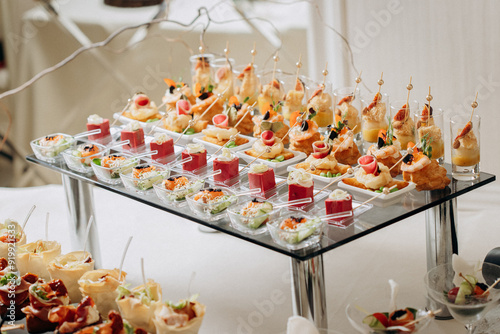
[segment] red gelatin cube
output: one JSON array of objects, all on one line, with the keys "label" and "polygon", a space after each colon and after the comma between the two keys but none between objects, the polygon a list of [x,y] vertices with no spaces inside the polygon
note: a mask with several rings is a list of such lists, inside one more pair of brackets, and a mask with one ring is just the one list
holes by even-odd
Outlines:
[{"label": "red gelatin cube", "polygon": [[[314,191],[314,186],[309,187],[305,187],[297,184],[289,184],[288,200],[290,201],[300,199],[308,198],[310,197],[314,202],[314,196],[313,189]],[[305,205],[303,204],[299,204],[297,205],[293,205],[299,207]]]},{"label": "red gelatin cube", "polygon": [[192,157],[192,160],[183,164],[183,170],[188,171],[193,171],[201,168],[207,165],[207,152],[206,150],[203,152],[191,154],[188,153],[187,150],[184,150],[181,155],[181,158],[184,159],[190,156]]},{"label": "red gelatin cube", "polygon": [[262,192],[265,192],[275,187],[276,186],[275,179],[274,171],[271,167],[268,170],[262,173],[256,173],[248,172],[249,186],[250,189],[253,189],[260,188]]},{"label": "red gelatin cube", "polygon": [[110,135],[110,128],[109,121],[108,119],[104,119],[102,123],[98,124],[95,124],[87,123],[87,130],[89,131],[99,129],[100,129],[102,133],[93,135],[88,136],[89,141],[90,140],[97,140],[103,138],[104,138]]},{"label": "red gelatin cube", "polygon": [[213,170],[216,171],[220,169],[221,173],[217,175],[214,176],[214,180],[219,182],[223,182],[227,180],[229,180],[237,176],[239,172],[239,160],[236,156],[233,160],[229,161],[220,161],[217,159],[214,160],[213,165]]},{"label": "red gelatin cube", "polygon": [[129,145],[124,145],[124,149],[136,148],[140,147],[144,145],[145,145],[144,134],[144,132],[142,128],[140,128],[136,131],[121,130],[121,139],[122,141],[127,140],[131,141]]},{"label": "red gelatin cube", "polygon": [[170,139],[160,144],[153,142],[150,143],[150,147],[151,151],[157,150],[159,152],[156,154],[152,155],[152,159],[156,160],[161,159],[174,153],[174,146],[173,139],[170,138]]},{"label": "red gelatin cube", "polygon": [[[343,212],[352,210],[352,197],[350,194],[348,199],[338,200],[333,200],[329,198],[325,201],[326,215]],[[340,221],[341,221],[346,218],[336,218],[333,220]]]}]

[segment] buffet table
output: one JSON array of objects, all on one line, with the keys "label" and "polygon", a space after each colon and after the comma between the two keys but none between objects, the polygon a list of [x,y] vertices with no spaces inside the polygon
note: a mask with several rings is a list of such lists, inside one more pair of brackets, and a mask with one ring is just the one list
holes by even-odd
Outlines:
[{"label": "buffet table", "polygon": [[[336,329],[340,328],[337,324],[343,318],[342,312],[346,305],[359,291],[358,287],[363,286],[362,291],[382,300],[388,299],[389,290],[386,282],[389,277],[401,283],[403,288],[414,290],[413,286],[421,285],[418,294],[407,301],[403,305],[426,305],[421,278],[426,271],[425,267],[414,266],[415,263],[425,262],[425,248],[423,244],[427,238],[427,263],[441,262],[462,243],[461,234],[454,240],[447,235],[451,232],[439,224],[443,223],[448,226],[456,224],[456,197],[465,194],[471,190],[494,181],[494,176],[483,172],[480,178],[473,182],[453,182],[449,190],[443,193],[413,192],[404,198],[404,203],[386,208],[373,208],[366,218],[362,216],[353,231],[344,231],[344,235],[332,235],[329,230],[320,247],[312,248],[299,252],[291,252],[281,247],[262,237],[256,238],[243,235],[223,224],[215,225],[216,229],[264,247],[253,246],[252,252],[261,251],[268,248],[287,255],[291,257],[291,273],[286,269],[274,276],[263,270],[235,270],[232,266],[228,268],[222,267],[219,271],[224,270],[224,277],[229,270],[251,277],[253,272],[265,273],[265,280],[259,283],[255,282],[254,289],[262,290],[261,284],[268,285],[269,280],[281,280],[280,285],[292,283],[292,300],[285,305],[293,304],[293,313],[311,317],[319,325]],[[127,192],[121,187],[111,187],[103,184],[92,178],[87,178],[67,170],[64,165],[50,165],[30,156],[27,160],[44,165],[63,174],[63,179],[66,185],[67,194],[78,194],[78,197],[69,196],[71,219],[77,228],[79,221],[93,210],[85,196],[91,194],[91,183],[98,186],[168,212],[173,213],[178,216],[174,221],[179,221],[185,218],[206,225],[207,223],[184,212],[178,212],[162,205],[157,201]],[[375,253],[365,243],[365,239],[375,238],[379,232],[371,234],[370,233],[430,208],[436,205],[439,210],[427,210],[428,217],[434,215],[435,219],[427,217],[427,228],[420,214],[418,232],[399,235],[394,235],[377,246],[384,256],[373,257]],[[243,328],[249,326],[267,328],[263,320],[274,320],[274,315],[285,303],[283,291],[273,289],[266,300],[256,300],[253,304],[257,311],[244,316],[236,317],[236,325],[233,321],[233,327]],[[335,254],[350,264],[342,270],[323,275],[323,254]],[[134,221],[139,222],[133,228],[149,228],[149,217],[143,209],[134,214],[130,214],[118,223],[112,223],[114,229]],[[399,244],[405,237],[409,237],[413,245],[413,236],[426,231],[428,235],[416,246],[417,250],[409,251],[407,247],[408,240]],[[326,253],[332,249],[348,243],[360,246],[362,257],[354,257],[356,253],[339,251],[345,247]],[[411,278],[398,278],[401,272],[392,266],[400,256],[403,261],[404,274],[416,270]],[[122,207],[115,204],[117,198],[122,197],[114,195],[107,203],[105,211],[110,212],[122,211]],[[258,265],[256,259],[272,259],[267,254],[242,262],[237,254],[237,260],[244,267]],[[110,236],[99,231],[101,240],[98,244],[104,246],[108,242],[102,242],[103,238],[114,239],[117,235],[121,236],[121,246],[127,237],[126,233],[111,233],[115,236]],[[337,290],[345,284],[344,289],[349,291],[349,299],[338,299],[342,294],[331,293],[329,286],[333,284]],[[352,271],[357,272],[359,268],[353,268],[353,263],[360,267],[366,281],[362,282],[353,279]],[[205,261],[210,258],[205,247],[193,247],[192,251],[204,255],[199,258]],[[367,269],[377,272],[379,266],[382,270],[378,272],[385,277],[379,282],[369,284],[376,276]],[[100,216],[102,210],[96,207],[98,225],[109,225]],[[326,312],[327,298],[335,298],[333,308]],[[234,256],[234,252],[225,251],[226,242],[218,244],[220,251]],[[149,232],[161,245],[163,236],[155,232]],[[192,238],[188,237],[181,248],[192,242]],[[489,248],[482,251],[477,257],[483,258]],[[75,214],[71,206],[80,208],[80,213]],[[120,250],[119,246],[114,252],[115,262]],[[247,285],[238,284],[240,289],[247,289]],[[444,208],[445,213],[440,217],[438,213]],[[377,285],[376,292],[371,288],[372,284]],[[108,253],[103,250],[102,255],[106,258]],[[403,294],[402,299],[406,300],[409,295]],[[228,249],[241,249],[239,245]],[[213,255],[220,264],[218,255]],[[408,285],[407,281],[412,281],[413,285]],[[492,242],[490,248],[497,246]],[[89,212],[82,214],[88,207]],[[218,282],[217,278],[209,282]],[[252,289],[248,289],[246,293],[251,293]],[[188,250],[182,249],[183,255]],[[445,233],[433,241],[441,233]],[[342,276],[348,280],[343,282]],[[184,280],[185,286],[190,285]],[[463,254],[468,258],[468,252]],[[168,264],[170,260],[161,263]],[[473,193],[482,193],[481,190]],[[234,262],[235,257],[229,261]],[[102,203],[99,199],[96,203]]]}]

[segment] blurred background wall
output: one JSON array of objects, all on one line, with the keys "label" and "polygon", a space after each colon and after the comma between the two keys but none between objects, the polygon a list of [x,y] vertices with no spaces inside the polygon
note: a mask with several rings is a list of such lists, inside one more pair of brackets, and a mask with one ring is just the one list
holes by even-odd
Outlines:
[{"label": "blurred background wall", "polygon": [[[280,48],[280,68],[293,72],[295,63],[301,54],[304,65],[300,72],[317,80],[322,80],[321,72],[328,61],[328,80],[332,81],[334,88],[353,84],[359,70],[363,70],[362,92],[377,90],[376,82],[384,71],[384,89],[392,100],[406,98],[406,86],[411,75],[414,88],[410,97],[423,103],[431,85],[434,98],[431,105],[445,109],[446,120],[454,113],[469,113],[475,91],[479,92],[477,112],[482,116],[482,170],[493,173],[500,172],[497,148],[499,120],[497,116],[498,92],[500,85],[499,61],[500,41],[497,33],[500,29],[496,14],[500,9],[500,3],[493,1],[450,1],[368,0],[254,1],[188,1],[174,0],[169,2],[169,18],[187,24],[197,16],[199,7],[205,6],[212,20],[205,35],[205,44],[210,52],[222,53],[227,41],[236,64],[244,64],[250,61],[250,50],[256,42],[258,52],[256,63],[261,69],[272,67],[272,54]],[[12,112],[14,124],[9,138],[21,155],[30,154],[29,141],[34,138],[63,129],[68,133],[84,132],[86,116],[95,113],[108,117],[125,105],[128,97],[138,90],[145,91],[158,102],[165,91],[163,77],[186,77],[189,69],[188,55],[196,52],[200,42],[200,30],[208,22],[205,14],[188,28],[175,24],[164,23],[150,28],[144,41],[129,48],[127,44],[134,35],[134,31],[127,31],[105,48],[82,54],[66,66],[46,76],[22,92],[3,100]],[[82,45],[53,17],[47,14],[38,0],[0,0],[2,34],[9,75],[8,88],[17,87],[40,71],[64,59]],[[57,11],[76,25],[92,43],[101,41],[122,26],[147,22],[157,13],[158,7],[123,9],[104,6],[101,0],[61,0],[52,2]],[[5,185],[18,186],[60,181],[58,176],[26,165],[21,159],[14,159],[14,166],[2,164],[2,171],[11,170],[15,173]],[[4,133],[7,126],[6,118],[3,112],[0,116],[0,133]],[[245,22],[241,13],[251,19]]]}]

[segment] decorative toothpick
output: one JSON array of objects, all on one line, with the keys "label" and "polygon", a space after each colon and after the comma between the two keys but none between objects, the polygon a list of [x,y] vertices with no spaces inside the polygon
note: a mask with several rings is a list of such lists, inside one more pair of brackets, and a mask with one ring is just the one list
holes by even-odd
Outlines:
[{"label": "decorative toothpick", "polygon": [[429,116],[431,113],[431,102],[433,98],[433,96],[431,94],[431,88],[429,85],[429,92],[427,96],[426,95],[426,99],[428,103],[427,107],[429,112]]},{"label": "decorative toothpick", "polygon": [[413,85],[411,84],[412,80],[412,76],[410,76],[410,81],[408,85],[406,87],[408,91],[406,103],[406,107],[405,112],[406,117],[408,117],[409,113],[409,102],[410,92],[413,88]]},{"label": "decorative toothpick", "polygon": [[322,98],[324,90],[325,90],[326,86],[326,78],[328,74],[329,73],[327,69],[328,65],[328,62],[326,62],[325,68],[322,72],[323,78],[324,76],[323,81],[321,86],[322,88],[322,90],[320,98]]},{"label": "decorative toothpick", "polygon": [[203,42],[201,39],[200,42],[199,51],[201,55],[201,61],[202,69],[204,72],[205,68],[205,59],[204,55],[205,51],[205,46],[204,48]]},{"label": "decorative toothpick", "polygon": [[358,77],[355,78],[356,85],[355,86],[352,94],[354,98],[355,96],[356,90],[359,84],[362,80],[361,78],[362,70],[361,70],[358,76]]},{"label": "decorative toothpick", "polygon": [[226,64],[230,66],[229,59],[229,51],[230,53],[229,46],[229,41],[226,41],[226,48],[224,50],[226,60]]},{"label": "decorative toothpick", "polygon": [[[127,109],[128,109],[132,102],[132,99],[129,98],[127,104],[122,110],[119,115],[121,117]],[[118,120],[119,118],[118,116],[111,125],[112,126],[114,126]]]},{"label": "decorative toothpick", "polygon": [[353,169],[354,168],[349,168],[346,173],[338,177],[337,177],[328,184],[318,191],[314,196],[314,197],[321,193],[321,192],[329,187],[335,183],[349,176],[349,177],[354,175],[355,171],[360,167],[356,167]]},{"label": "decorative toothpick", "polygon": [[252,67],[253,67],[255,59],[255,57],[257,53],[256,46],[256,42],[254,41],[253,49],[250,51],[252,56],[252,60],[251,63]]},{"label": "decorative toothpick", "polygon": [[383,77],[383,73],[382,71],[381,76],[377,83],[379,86],[378,92],[380,95],[381,88],[384,83]]},{"label": "decorative toothpick", "polygon": [[274,82],[275,78],[276,71],[277,67],[277,62],[279,61],[279,57],[278,55],[279,51],[276,51],[276,53],[274,57],[273,55],[274,64],[272,77],[271,84]]},{"label": "decorative toothpick", "polygon": [[382,192],[375,195],[369,199],[359,205],[359,207],[360,207],[367,204],[377,198],[383,195],[387,195],[391,193],[389,192],[396,187],[397,187],[397,184],[396,184],[389,188],[385,187],[384,187]]},{"label": "decorative toothpick", "polygon": [[297,63],[295,64],[297,68],[296,74],[296,78],[295,82],[297,82],[299,74],[300,68],[302,67],[301,58],[301,53],[299,56],[299,59]]},{"label": "decorative toothpick", "polygon": [[469,122],[472,122],[472,119],[475,108],[477,108],[478,104],[477,102],[478,92],[476,92],[476,95],[474,100],[471,104],[472,110],[470,120]]},{"label": "decorative toothpick", "polygon": [[245,113],[241,118],[236,124],[234,127],[234,128],[238,128],[237,127],[244,119],[247,115],[249,113],[252,111],[257,102],[257,101],[252,104],[252,105],[248,107],[246,112]]}]

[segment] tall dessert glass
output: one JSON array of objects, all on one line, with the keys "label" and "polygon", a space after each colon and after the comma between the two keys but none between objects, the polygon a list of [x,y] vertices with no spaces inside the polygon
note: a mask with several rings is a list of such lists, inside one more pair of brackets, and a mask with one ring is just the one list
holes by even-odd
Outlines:
[{"label": "tall dessert glass", "polygon": [[216,57],[212,54],[198,54],[190,57],[191,68],[192,82],[192,88],[196,96],[196,84],[200,84],[200,89],[207,91],[209,90],[209,87],[213,87],[215,83],[213,73],[212,63]]},{"label": "tall dessert glass", "polygon": [[377,142],[378,138],[378,134],[381,129],[386,130],[388,129],[387,111],[389,107],[389,96],[385,93],[383,94],[378,93],[374,94],[365,95],[361,97],[362,113],[362,136],[364,141],[371,144]]},{"label": "tall dessert glass", "polygon": [[214,73],[214,77],[215,87],[213,91],[215,93],[219,93],[223,94],[223,99],[227,100],[234,95],[234,91],[235,77],[233,70],[234,66],[234,59],[230,58],[228,60],[225,58],[218,58],[213,61],[211,65],[215,74]]},{"label": "tall dessert glass", "polygon": [[420,108],[423,109],[414,114],[414,119],[416,130],[416,137],[417,141],[421,141],[423,137],[432,148],[431,153],[431,158],[438,160],[439,164],[443,166],[444,160],[444,152],[445,152],[443,124],[443,110],[440,108],[431,108],[430,113],[427,106]]},{"label": "tall dessert glass", "polygon": [[[454,289],[453,279],[455,272],[451,264],[444,264],[431,269],[426,275],[424,280],[429,297],[433,300],[447,307],[450,313],[456,320],[465,325],[468,334],[472,333],[477,322],[482,319],[487,312],[492,308],[497,305],[500,298],[500,290],[495,287],[484,294],[478,294],[466,295],[462,298],[460,294],[467,289],[470,284],[472,290],[472,284],[464,279],[460,287],[462,291]],[[491,285],[496,279],[500,278],[500,266],[489,263],[483,263],[481,269],[473,274],[480,284],[486,282]],[[464,274],[465,278],[472,281],[469,275]],[[474,289],[478,286],[474,283]]]},{"label": "tall dessert glass", "polygon": [[354,87],[346,87],[335,89],[333,92],[334,99],[335,117],[334,121],[346,121],[348,126],[353,129],[356,141],[361,139],[362,124],[361,123],[361,114],[362,106],[360,96],[360,91],[358,87],[354,92]]},{"label": "tall dessert glass", "polygon": [[418,101],[414,100],[408,102],[409,106],[405,107],[406,105],[406,100],[397,100],[392,102],[391,103],[391,114],[392,124],[394,131],[393,133],[396,138],[396,141],[400,142],[402,150],[406,150],[409,142],[415,142],[415,124],[413,120],[413,114],[418,112],[419,106]]},{"label": "tall dessert glass", "polygon": [[481,119],[479,115],[475,115],[471,118],[467,116],[456,115],[450,119],[451,142],[452,148],[451,152],[452,162],[452,174],[454,179],[461,180],[474,180],[479,176],[480,150],[480,123]]}]

